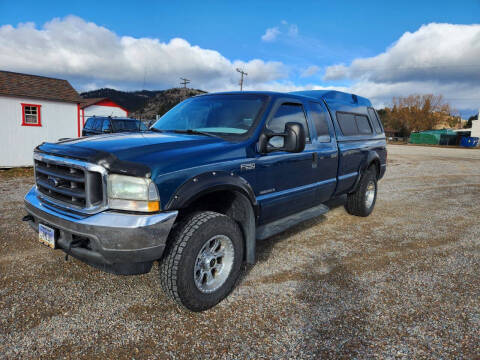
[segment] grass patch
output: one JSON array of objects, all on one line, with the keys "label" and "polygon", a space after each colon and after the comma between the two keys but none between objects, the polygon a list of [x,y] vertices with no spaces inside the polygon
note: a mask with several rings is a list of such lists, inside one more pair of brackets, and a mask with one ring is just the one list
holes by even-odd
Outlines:
[{"label": "grass patch", "polygon": [[0,169],[0,178],[6,179],[4,178],[28,177],[33,176],[33,167],[19,167],[15,168],[5,169]]}]

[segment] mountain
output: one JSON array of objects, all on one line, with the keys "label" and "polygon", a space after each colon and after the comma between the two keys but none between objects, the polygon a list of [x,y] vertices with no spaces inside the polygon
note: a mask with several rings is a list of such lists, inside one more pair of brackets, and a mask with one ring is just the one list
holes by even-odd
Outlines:
[{"label": "mountain", "polygon": [[182,101],[188,98],[207,93],[204,91],[195,89],[183,88],[173,88],[167,90],[158,92],[154,97],[149,99],[143,107],[136,111],[131,114],[132,118],[133,117],[144,119],[156,119],[156,115],[162,115],[168,111],[173,107]]},{"label": "mountain", "polygon": [[120,105],[128,110],[131,117],[146,119],[155,119],[157,115],[162,115],[180,102],[190,97],[206,93],[205,91],[195,89],[183,88],[175,88],[164,90],[149,91],[147,90],[128,92],[107,88],[100,89],[86,92],[79,94],[84,98],[99,98],[106,97]]},{"label": "mountain", "polygon": [[158,93],[162,91],[150,91],[146,90],[129,92],[121,91],[113,89],[107,88],[102,88],[100,89],[81,93],[80,96],[86,99],[91,98],[101,98],[106,97],[110,99],[125,108],[130,112],[136,111],[143,107],[149,99],[153,98]]}]

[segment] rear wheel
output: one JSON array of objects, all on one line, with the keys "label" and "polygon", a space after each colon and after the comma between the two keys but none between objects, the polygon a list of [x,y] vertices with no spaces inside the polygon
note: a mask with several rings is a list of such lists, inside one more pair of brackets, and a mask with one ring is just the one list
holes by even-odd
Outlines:
[{"label": "rear wheel", "polygon": [[183,306],[193,311],[201,311],[211,308],[222,300],[231,292],[239,276],[243,257],[243,239],[241,231],[236,222],[224,215],[209,211],[194,213],[177,226],[172,236],[172,241],[160,266],[160,274],[162,287],[166,294]]},{"label": "rear wheel", "polygon": [[357,189],[355,193],[348,194],[347,201],[345,207],[348,213],[352,214],[352,215],[365,217],[371,214],[374,208],[376,202],[377,192],[377,176],[375,168],[371,167],[363,174]]}]

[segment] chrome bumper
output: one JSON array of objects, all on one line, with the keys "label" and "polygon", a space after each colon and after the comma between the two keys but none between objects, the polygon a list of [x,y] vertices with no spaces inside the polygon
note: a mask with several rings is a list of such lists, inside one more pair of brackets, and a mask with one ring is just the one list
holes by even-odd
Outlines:
[{"label": "chrome bumper", "polygon": [[[93,215],[87,216],[63,211],[38,198],[36,185],[27,193],[24,200],[26,210],[33,218],[29,223],[37,232],[39,223],[52,227],[57,231],[57,246],[73,256],[93,265],[108,265],[120,263],[132,263],[147,262],[159,259],[163,253],[168,236],[178,213],[177,211],[163,212],[151,215],[141,215],[124,213],[108,210]],[[88,239],[88,247],[70,247],[76,239]]]}]

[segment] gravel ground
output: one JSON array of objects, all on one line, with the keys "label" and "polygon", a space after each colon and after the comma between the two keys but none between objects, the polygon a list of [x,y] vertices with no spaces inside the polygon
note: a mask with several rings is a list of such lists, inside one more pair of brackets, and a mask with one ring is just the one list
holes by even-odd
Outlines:
[{"label": "gravel ground", "polygon": [[32,231],[22,221],[22,198],[32,183],[32,177],[0,178],[0,358],[221,358],[232,359],[294,358],[480,358],[480,157],[479,151],[401,146],[390,146],[388,174],[380,183],[380,193],[374,213],[368,218],[351,217],[346,213],[340,201],[331,204],[333,211],[258,244],[258,264],[246,268],[238,286],[229,298],[210,311],[199,313],[187,312],[168,300],[160,290],[157,265],[148,275],[123,277],[103,273],[74,259],[65,262],[63,254],[41,245]]}]

